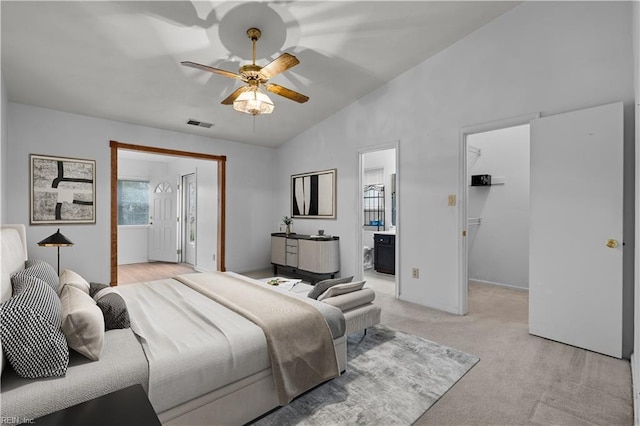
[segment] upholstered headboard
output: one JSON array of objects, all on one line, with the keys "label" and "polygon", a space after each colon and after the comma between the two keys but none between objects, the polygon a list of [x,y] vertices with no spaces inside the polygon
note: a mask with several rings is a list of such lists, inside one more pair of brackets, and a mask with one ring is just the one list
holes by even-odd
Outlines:
[{"label": "upholstered headboard", "polygon": [[[26,229],[24,225],[20,224],[14,225],[3,225],[0,227],[1,263],[0,276],[1,274],[1,301],[3,302],[12,296],[12,287],[10,279],[11,274],[24,269],[27,258],[26,237]],[[0,373],[4,369],[6,362],[5,357],[0,345],[1,360],[0,367]]]},{"label": "upholstered headboard", "polygon": [[11,297],[12,292],[12,288],[10,280],[10,275],[23,269],[27,259],[26,236],[26,229],[24,225],[20,224],[15,225],[2,225],[0,234],[1,254],[1,300],[3,302]]}]

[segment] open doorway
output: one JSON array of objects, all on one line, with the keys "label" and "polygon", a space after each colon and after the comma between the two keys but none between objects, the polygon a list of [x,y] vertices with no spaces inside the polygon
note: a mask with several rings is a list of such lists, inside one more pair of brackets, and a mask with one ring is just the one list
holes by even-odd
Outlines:
[{"label": "open doorway", "polygon": [[510,119],[464,128],[462,132],[461,171],[461,253],[460,314],[467,314],[470,294],[474,294],[474,308],[486,311],[504,296],[498,289],[522,291],[520,316],[526,321],[528,304],[526,294],[528,290],[529,272],[529,211],[530,121],[538,115],[528,115]]},{"label": "open doorway", "polygon": [[499,288],[528,291],[529,283],[529,139],[530,125],[525,125],[467,135],[468,174],[469,178],[467,231],[468,251],[468,291],[474,293],[473,309],[479,311],[490,311],[509,303],[510,310],[519,310],[519,318],[526,321],[528,315],[526,294],[516,295],[508,291],[499,291]]},{"label": "open doorway", "polygon": [[363,279],[367,281],[367,286],[378,292],[397,297],[400,292],[397,285],[399,269],[397,263],[398,233],[397,148],[397,144],[360,153],[359,195],[361,208],[360,213],[360,223],[358,239],[361,243],[358,247],[361,251],[357,254]]},{"label": "open doorway", "polygon": [[[226,157],[128,144],[111,141],[110,145],[111,149],[111,285],[116,285],[118,281],[118,198],[118,151],[126,152],[130,151],[140,153],[157,154],[175,157],[175,170],[170,174],[177,176],[190,173],[184,172],[184,164],[194,160],[203,161],[197,166],[197,170],[205,176],[210,175],[211,179],[202,181],[212,181],[211,185],[201,189],[205,199],[200,206],[210,212],[217,211],[217,220],[210,220],[203,223],[199,230],[204,236],[203,241],[208,242],[206,247],[201,251],[203,256],[208,255],[202,262],[204,270],[212,270],[225,271],[225,195]],[[167,229],[173,232],[171,260],[176,262],[181,260],[181,252],[178,248],[178,241],[182,240],[181,236],[183,227],[180,222],[176,223],[176,212],[180,210],[177,205],[179,200],[178,195],[179,179],[170,179],[157,183],[153,183],[153,188],[161,188],[160,193],[172,192],[167,188],[172,187],[173,194],[171,199],[175,201],[176,209],[169,216],[170,224]],[[157,219],[149,215],[149,226]],[[149,192],[155,195],[155,190]],[[213,256],[207,254],[213,252]]]}]

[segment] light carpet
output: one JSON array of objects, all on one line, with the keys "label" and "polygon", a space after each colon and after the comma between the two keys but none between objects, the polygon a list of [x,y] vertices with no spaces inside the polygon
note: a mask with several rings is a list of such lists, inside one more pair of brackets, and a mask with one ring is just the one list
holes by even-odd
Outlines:
[{"label": "light carpet", "polygon": [[382,326],[377,326],[369,329],[366,335],[354,334],[348,338],[348,368],[344,374],[304,394],[285,407],[281,407],[255,422],[256,425],[369,425],[374,424],[397,425],[411,425],[479,361],[478,357],[411,335]]}]

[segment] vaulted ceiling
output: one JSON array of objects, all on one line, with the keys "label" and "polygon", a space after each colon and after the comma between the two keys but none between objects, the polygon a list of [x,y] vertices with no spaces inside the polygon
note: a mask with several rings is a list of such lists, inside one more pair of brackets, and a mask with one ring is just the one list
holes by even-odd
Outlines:
[{"label": "vaulted ceiling", "polygon": [[[396,1],[273,1],[263,2],[157,1],[115,1],[105,2],[83,1],[1,1],[1,66],[9,101],[181,132],[265,146],[278,146],[479,28],[520,2]],[[264,65],[284,52],[295,55],[301,63],[270,81],[310,96],[308,103],[300,104],[270,93],[275,105],[274,113],[255,117],[237,112],[219,103],[243,83],[237,80],[181,66],[179,62],[187,60],[234,72],[251,61],[251,43],[246,34],[249,27],[258,27],[263,35],[257,43],[257,64]],[[195,127],[185,123],[190,119],[212,123],[212,128]]]}]

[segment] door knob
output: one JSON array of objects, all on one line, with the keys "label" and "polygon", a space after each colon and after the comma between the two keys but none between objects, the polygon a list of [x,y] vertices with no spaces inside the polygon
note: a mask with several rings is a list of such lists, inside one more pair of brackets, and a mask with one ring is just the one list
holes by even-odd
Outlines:
[{"label": "door knob", "polygon": [[607,247],[612,248],[616,248],[618,245],[618,241],[614,239],[609,239],[606,244]]}]

